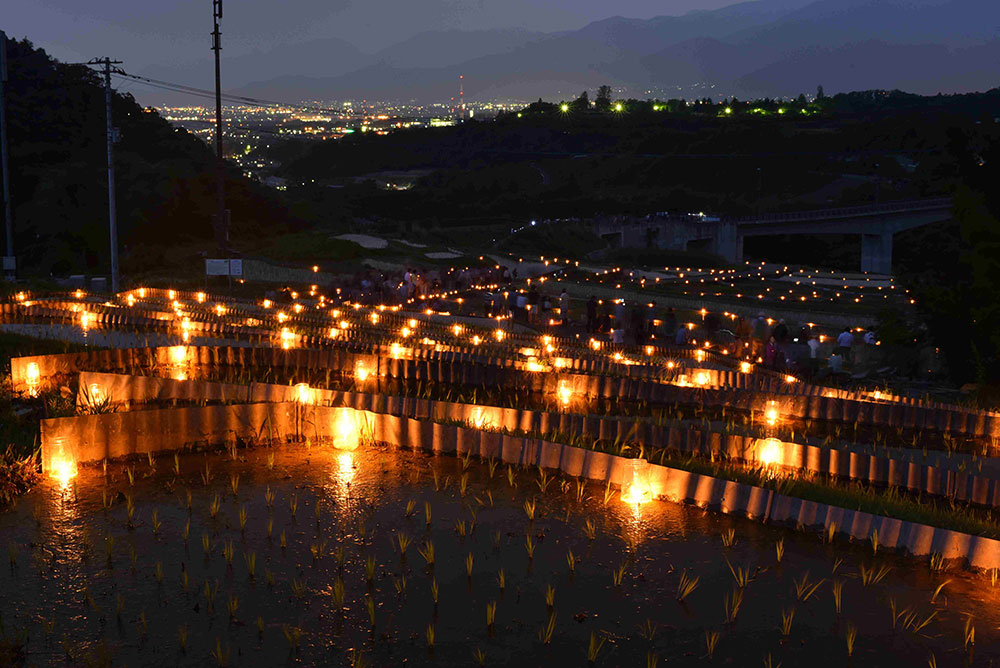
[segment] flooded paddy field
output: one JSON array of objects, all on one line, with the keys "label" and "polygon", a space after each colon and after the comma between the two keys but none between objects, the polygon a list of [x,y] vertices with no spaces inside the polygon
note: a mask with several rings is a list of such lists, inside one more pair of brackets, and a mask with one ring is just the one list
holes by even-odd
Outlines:
[{"label": "flooded paddy field", "polygon": [[352,452],[294,445],[219,453],[193,453],[85,468],[67,482],[49,479],[0,515],[0,534],[8,550],[9,566],[0,570],[1,663],[32,665],[198,666],[349,665],[588,665],[754,665],[817,666],[924,666],[993,665],[1000,660],[998,590],[988,578],[945,563],[935,571],[924,561],[877,551],[868,542],[849,544],[661,501],[629,506],[604,485],[487,462],[368,446]]}]

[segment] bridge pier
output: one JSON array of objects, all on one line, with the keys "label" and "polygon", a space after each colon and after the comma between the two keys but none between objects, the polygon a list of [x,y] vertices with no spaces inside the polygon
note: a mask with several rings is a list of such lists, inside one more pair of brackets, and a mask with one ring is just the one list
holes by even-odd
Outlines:
[{"label": "bridge pier", "polygon": [[721,221],[716,224],[716,230],[713,239],[713,253],[721,257],[731,264],[737,265],[743,263],[743,237],[739,234],[737,225],[733,222]]},{"label": "bridge pier", "polygon": [[892,231],[883,230],[877,233],[862,233],[861,238],[861,271],[871,273],[888,275],[892,273],[892,259],[893,237]]}]

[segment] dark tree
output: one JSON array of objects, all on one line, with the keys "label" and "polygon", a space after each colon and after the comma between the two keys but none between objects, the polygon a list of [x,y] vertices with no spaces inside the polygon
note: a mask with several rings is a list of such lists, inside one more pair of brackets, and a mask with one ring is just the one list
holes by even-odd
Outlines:
[{"label": "dark tree", "polygon": [[599,87],[595,101],[595,106],[598,111],[606,111],[611,108],[612,90],[610,86],[606,85],[603,85]]}]

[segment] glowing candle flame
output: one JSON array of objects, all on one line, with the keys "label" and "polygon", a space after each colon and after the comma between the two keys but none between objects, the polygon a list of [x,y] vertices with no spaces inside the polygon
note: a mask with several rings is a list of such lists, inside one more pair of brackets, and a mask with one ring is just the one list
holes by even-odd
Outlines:
[{"label": "glowing candle flame", "polygon": [[291,348],[294,341],[295,335],[287,328],[282,328],[280,335],[281,339],[281,344],[283,349],[287,349]]},{"label": "glowing candle flame", "polygon": [[779,417],[777,408],[774,401],[770,401],[768,406],[765,412],[765,419],[766,423],[770,426],[774,426],[778,421]]},{"label": "glowing candle flame", "polygon": [[566,381],[560,381],[558,388],[558,395],[561,403],[564,407],[568,406],[572,398],[572,391],[566,383]]},{"label": "glowing candle flame", "polygon": [[631,459],[629,463],[630,474],[624,483],[621,497],[624,502],[634,506],[652,501],[652,494],[648,478],[648,462],[644,459]]},{"label": "glowing candle flame", "polygon": [[76,462],[68,457],[61,456],[51,458],[48,472],[50,477],[58,482],[64,488],[68,487],[70,481],[78,474],[78,470]]},{"label": "glowing candle flame", "polygon": [[766,467],[771,467],[780,462],[782,458],[782,449],[781,442],[774,438],[768,438],[763,441],[758,453],[758,459],[761,464]]},{"label": "glowing candle flame", "polygon": [[307,405],[313,404],[315,396],[313,390],[308,383],[304,383],[295,384],[296,392],[296,399],[300,404]]},{"label": "glowing candle flame", "polygon": [[356,450],[360,444],[360,440],[356,423],[353,417],[347,410],[339,411],[335,424],[333,442],[335,449],[351,451]]},{"label": "glowing candle flame", "polygon": [[751,373],[752,368],[751,363],[743,360],[740,364],[740,371],[745,374]]},{"label": "glowing candle flame", "polygon": [[196,293],[196,301],[199,303],[204,303],[206,299],[206,295],[204,292],[200,291]]},{"label": "glowing candle flame", "polygon": [[30,396],[37,396],[38,390],[40,383],[40,372],[38,364],[34,362],[30,362],[27,366],[26,373],[26,383]]},{"label": "glowing candle flame", "polygon": [[358,362],[355,368],[355,377],[358,381],[363,382],[368,378],[371,373],[363,362]]}]

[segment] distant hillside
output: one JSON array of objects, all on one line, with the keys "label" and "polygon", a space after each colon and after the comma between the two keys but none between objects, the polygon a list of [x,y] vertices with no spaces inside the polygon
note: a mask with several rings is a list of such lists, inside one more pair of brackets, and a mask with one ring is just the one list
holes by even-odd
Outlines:
[{"label": "distant hillside", "polygon": [[465,74],[467,99],[495,95],[497,90],[522,99],[537,97],[541,87],[550,86],[547,98],[564,96],[601,80],[633,96],[658,95],[692,96],[696,90],[717,96],[794,95],[824,85],[831,93],[869,87],[904,88],[920,94],[985,90],[998,83],[990,66],[996,62],[991,45],[1000,22],[1000,4],[969,0],[759,0],[714,10],[642,20],[613,17],[567,32],[496,39],[496,34],[478,41],[462,40],[458,31],[443,33],[440,39],[419,39],[394,49],[354,71],[321,77],[290,66],[283,77],[259,77],[238,92],[265,97],[413,99],[428,102],[449,98],[459,73]]},{"label": "distant hillside", "polygon": [[[88,66],[60,64],[26,40],[8,42],[9,80],[4,90],[6,94],[15,239],[20,273],[36,275],[107,272],[108,242],[105,99],[102,81]],[[174,128],[154,111],[140,108],[129,95],[115,94],[113,100],[114,124],[120,129],[120,142],[115,146],[119,235],[122,243],[123,270],[133,265],[146,269],[165,260],[161,248],[193,243],[207,250],[215,247],[210,220],[215,207],[214,155],[206,144],[184,130]],[[232,239],[256,238],[285,229],[290,216],[272,194],[231,170],[227,183],[227,202],[232,211]]]}]

